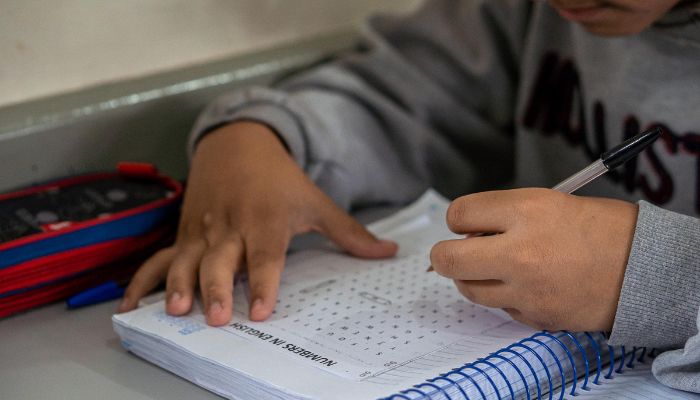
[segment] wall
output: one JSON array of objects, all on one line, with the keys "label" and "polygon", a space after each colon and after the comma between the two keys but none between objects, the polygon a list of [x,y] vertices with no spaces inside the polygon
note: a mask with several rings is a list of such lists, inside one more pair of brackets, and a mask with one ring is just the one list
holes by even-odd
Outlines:
[{"label": "wall", "polygon": [[374,10],[405,10],[416,4],[417,0],[121,0],[0,0],[0,107],[16,103],[73,91],[87,87],[123,80],[208,62],[299,39],[356,25]]}]

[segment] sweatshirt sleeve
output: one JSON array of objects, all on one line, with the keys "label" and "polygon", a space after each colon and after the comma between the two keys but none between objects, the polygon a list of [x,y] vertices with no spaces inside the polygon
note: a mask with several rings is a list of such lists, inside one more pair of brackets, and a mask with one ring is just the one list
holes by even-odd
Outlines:
[{"label": "sweatshirt sleeve", "polygon": [[[655,359],[652,365],[652,371],[655,377],[664,385],[677,389],[698,393],[700,393],[700,333],[698,333],[688,340],[683,348],[664,352]],[[696,332],[700,332],[700,311],[699,309],[696,322]]]},{"label": "sweatshirt sleeve", "polygon": [[476,0],[468,1],[436,0],[428,2],[413,14],[402,17],[379,16],[370,20],[363,33],[363,39],[356,50],[329,63],[282,81],[273,87],[253,87],[225,95],[214,102],[201,114],[193,130],[189,144],[190,155],[202,135],[225,124],[240,120],[252,120],[266,124],[280,136],[296,161],[315,182],[343,208],[381,203],[404,203],[414,198],[430,185],[448,196],[505,185],[512,176],[514,115],[520,58],[531,3],[519,0]]},{"label": "sweatshirt sleeve", "polygon": [[638,219],[612,331],[609,342],[614,345],[649,347],[661,350],[678,349],[663,353],[656,358],[652,366],[655,377],[667,386],[690,391],[700,391],[700,337],[698,333],[700,326],[700,219],[668,211],[641,200],[639,204]]}]

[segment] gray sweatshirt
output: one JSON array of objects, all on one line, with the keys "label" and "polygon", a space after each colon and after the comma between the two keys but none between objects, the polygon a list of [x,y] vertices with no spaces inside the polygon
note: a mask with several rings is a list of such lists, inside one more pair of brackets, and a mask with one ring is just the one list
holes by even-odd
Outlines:
[{"label": "gray sweatshirt", "polygon": [[190,141],[190,152],[202,135],[228,122],[251,119],[268,125],[279,134],[302,169],[341,206],[351,208],[383,203],[401,204],[411,201],[431,185],[450,198],[475,191],[530,186],[549,187],[596,159],[603,151],[650,126],[661,125],[665,136],[639,157],[576,194],[612,197],[640,203],[638,220],[610,340],[612,344],[669,349],[655,360],[653,370],[658,379],[671,387],[700,392],[700,337],[696,337],[700,320],[700,112],[700,25],[686,9],[673,10],[650,29],[632,37],[604,38],[590,34],[576,24],[563,20],[549,5],[521,0],[430,0],[415,13],[403,17],[379,16],[370,20],[357,49],[329,63],[280,82],[272,88],[254,87],[218,98],[198,119]]}]

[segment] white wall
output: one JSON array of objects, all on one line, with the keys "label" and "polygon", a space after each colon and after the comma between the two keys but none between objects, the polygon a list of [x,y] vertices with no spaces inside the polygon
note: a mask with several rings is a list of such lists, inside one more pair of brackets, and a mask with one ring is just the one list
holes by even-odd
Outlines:
[{"label": "white wall", "polygon": [[405,10],[416,4],[416,0],[86,0],[0,0],[0,107],[10,104],[75,90],[90,86],[205,62],[324,32],[348,27],[363,20],[368,13],[377,10]]}]

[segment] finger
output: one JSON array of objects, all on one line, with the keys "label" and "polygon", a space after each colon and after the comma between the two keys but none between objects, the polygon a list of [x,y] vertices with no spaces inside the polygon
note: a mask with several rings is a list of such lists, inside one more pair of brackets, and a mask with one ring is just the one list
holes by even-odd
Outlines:
[{"label": "finger", "polygon": [[510,274],[510,265],[514,265],[509,260],[510,251],[505,251],[508,249],[510,240],[502,235],[448,240],[436,243],[432,248],[430,254],[431,265],[438,274],[452,279],[463,280],[482,280],[495,279],[507,281]]},{"label": "finger", "polygon": [[361,224],[329,200],[319,207],[320,219],[318,223],[320,231],[339,246],[353,256],[365,258],[385,258],[394,256],[398,250],[398,245],[392,241],[378,239]]},{"label": "finger", "polygon": [[286,232],[281,232],[263,237],[256,235],[250,235],[246,240],[246,261],[249,285],[251,293],[251,302],[249,316],[252,321],[262,321],[268,318],[272,312],[276,304],[281,274],[284,267],[285,255],[288,244],[288,238]]},{"label": "finger", "polygon": [[200,288],[202,293],[203,305],[208,325],[219,326],[226,324],[232,317],[232,296],[234,275],[240,267],[243,254],[243,247],[240,239],[230,238],[208,249],[202,259],[199,271]]},{"label": "finger", "polygon": [[176,251],[175,247],[170,247],[159,251],[149,258],[137,271],[134,275],[125,291],[123,298],[118,308],[118,312],[125,312],[136,308],[139,300],[156,287],[163,279],[172,261]]},{"label": "finger", "polygon": [[487,307],[500,308],[507,308],[513,306],[514,299],[509,289],[508,285],[501,281],[497,280],[484,280],[472,281],[454,280],[455,284],[462,295],[474,303],[480,304]]},{"label": "finger", "polygon": [[447,227],[455,233],[462,234],[489,232],[504,232],[513,225],[517,214],[515,205],[518,201],[518,194],[513,191],[490,191],[467,195],[456,199],[450,204],[446,214]]},{"label": "finger", "polygon": [[175,256],[167,275],[166,286],[166,311],[172,315],[182,315],[190,311],[194,297],[194,289],[196,284],[197,270],[203,254],[206,247],[203,241],[199,241],[182,247],[182,250]]}]

